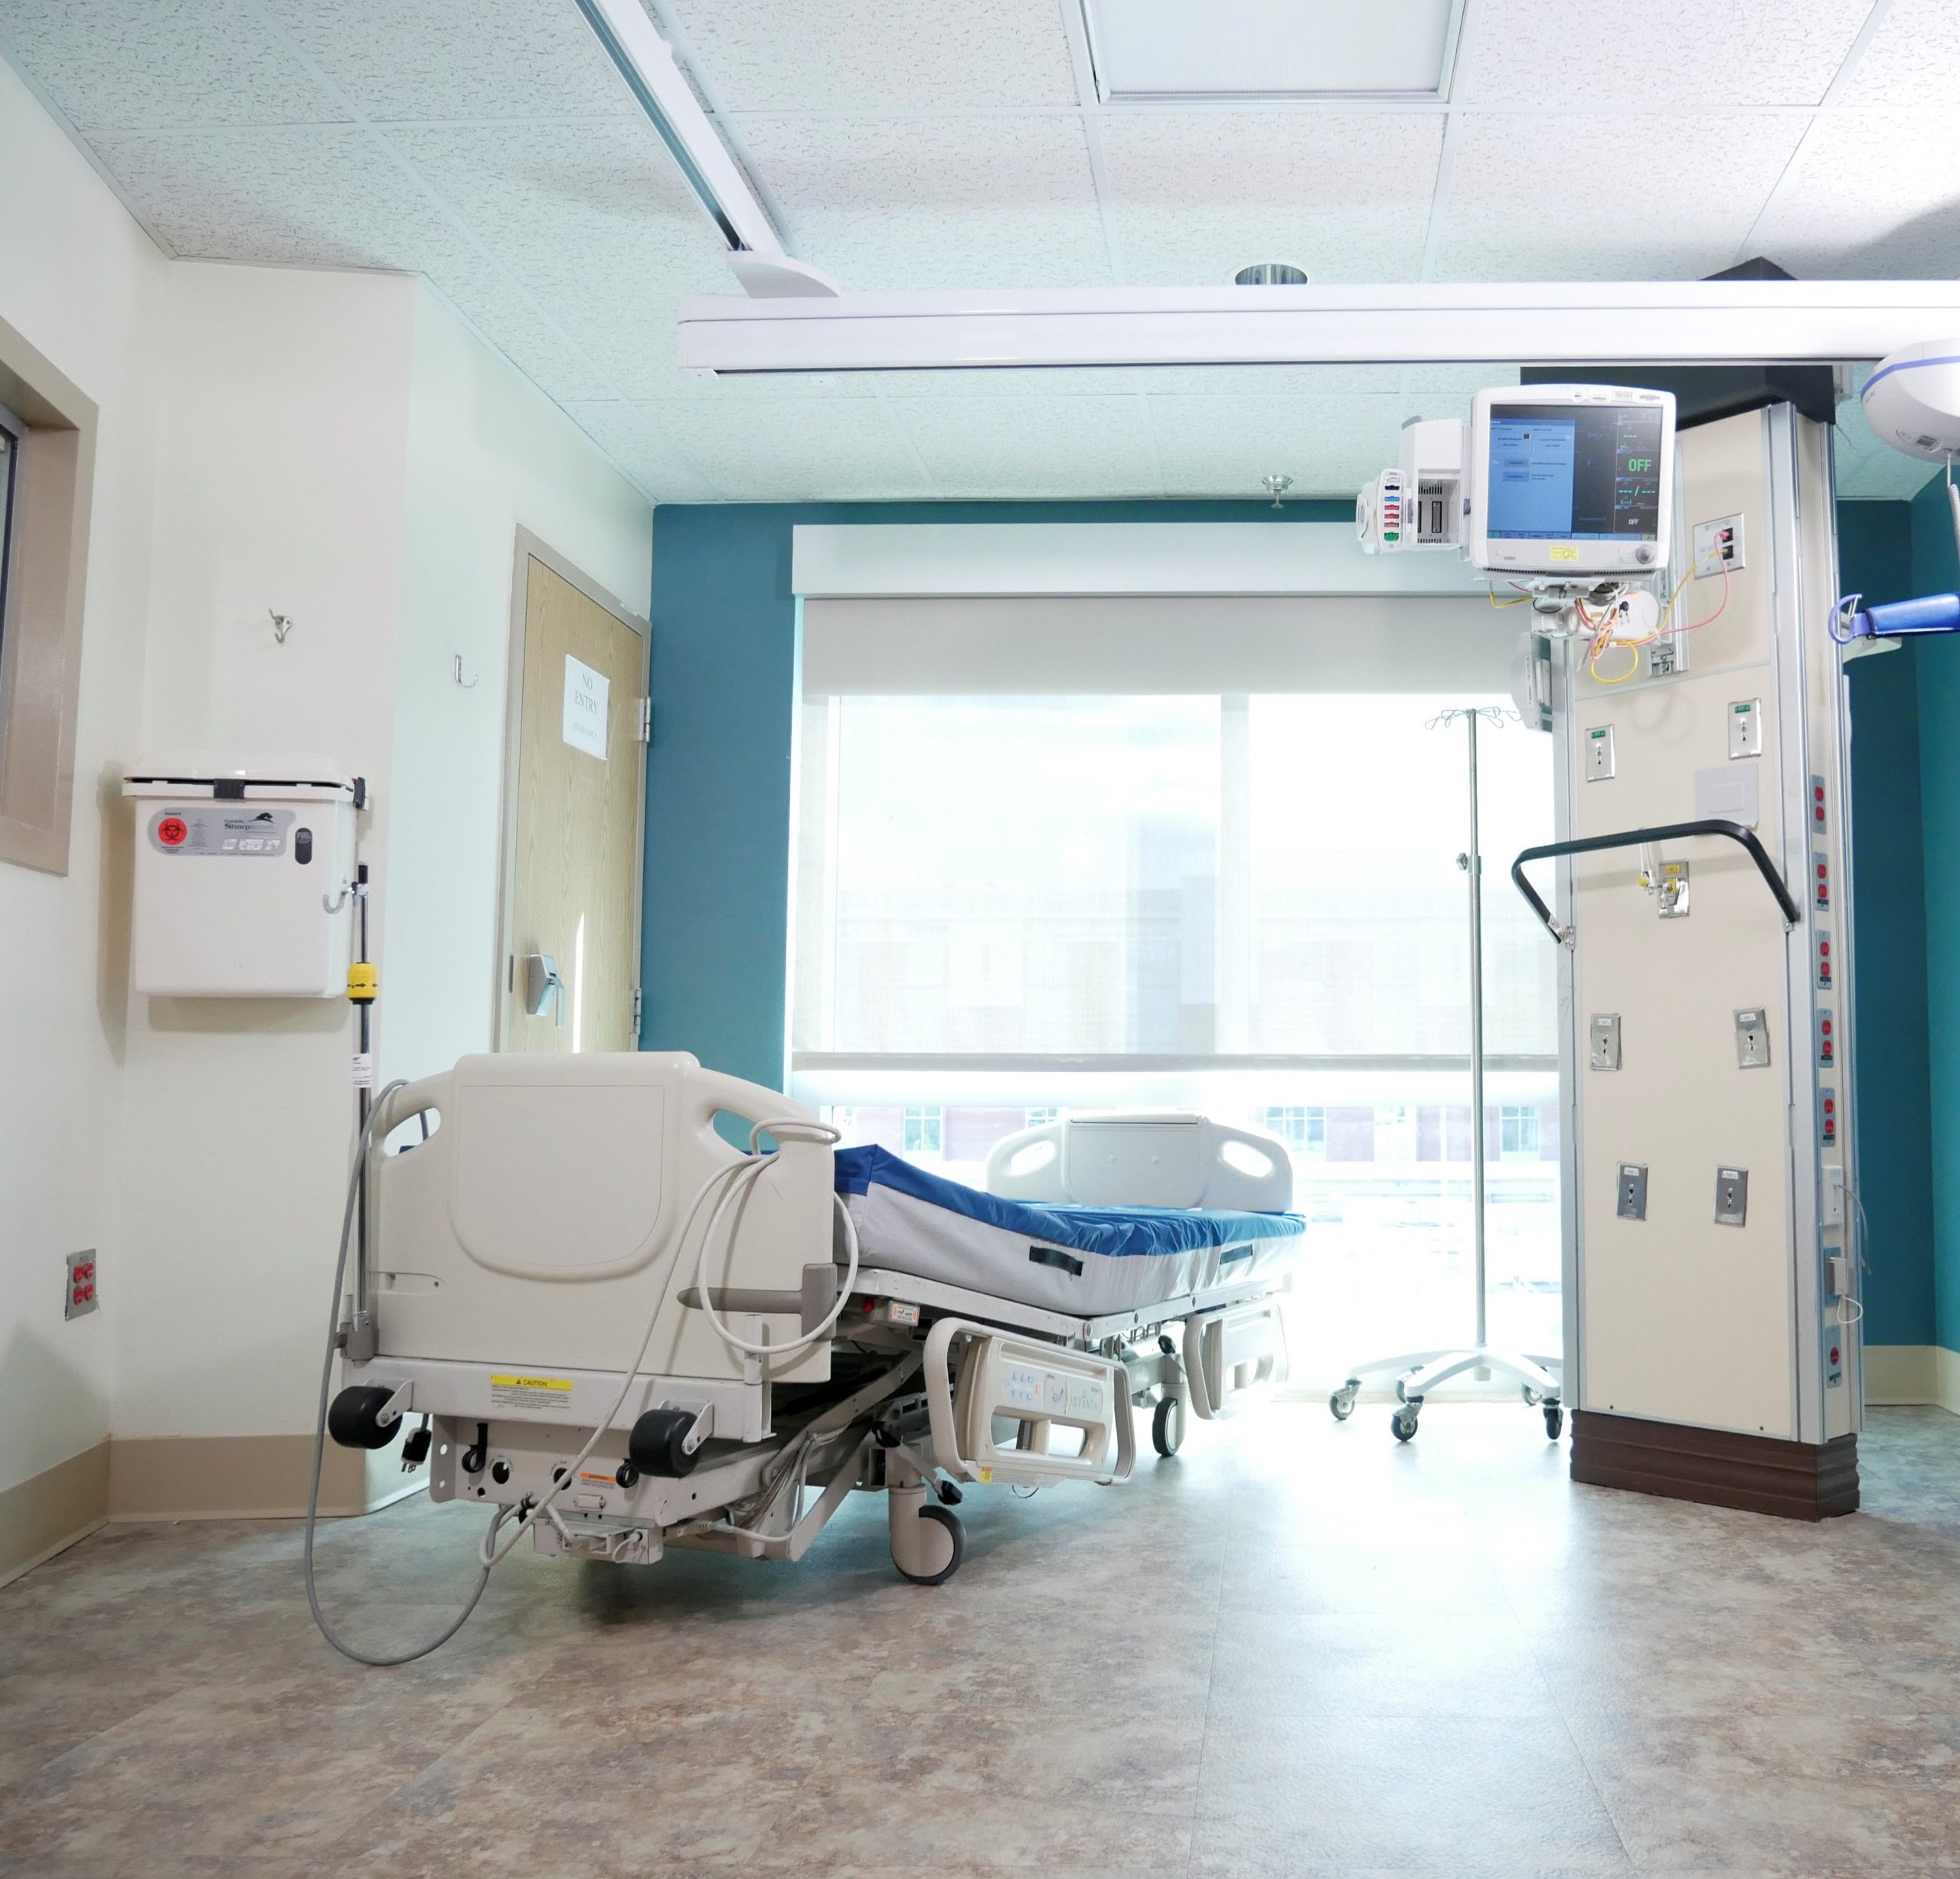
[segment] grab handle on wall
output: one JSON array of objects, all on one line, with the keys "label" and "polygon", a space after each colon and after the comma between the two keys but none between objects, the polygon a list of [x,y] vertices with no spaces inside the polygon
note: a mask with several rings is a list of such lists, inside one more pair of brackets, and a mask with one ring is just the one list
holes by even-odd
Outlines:
[{"label": "grab handle on wall", "polygon": [[1563,946],[1573,945],[1573,930],[1558,926],[1547,904],[1522,874],[1525,864],[1534,861],[1626,848],[1638,848],[1664,841],[1700,836],[1714,836],[1732,841],[1745,848],[1775,897],[1788,929],[1796,927],[1802,917],[1784,881],[1753,832],[1740,824],[1722,819],[1706,819],[1638,829],[1540,845],[1523,851],[1511,864],[1511,877],[1548,933]]}]

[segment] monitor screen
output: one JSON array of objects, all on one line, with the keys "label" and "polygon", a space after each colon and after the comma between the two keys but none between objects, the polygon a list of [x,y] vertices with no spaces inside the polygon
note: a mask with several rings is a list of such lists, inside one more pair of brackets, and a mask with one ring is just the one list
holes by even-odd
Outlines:
[{"label": "monitor screen", "polygon": [[1490,540],[1655,541],[1658,539],[1663,412],[1658,405],[1554,406],[1493,404],[1490,412],[1486,534]]}]

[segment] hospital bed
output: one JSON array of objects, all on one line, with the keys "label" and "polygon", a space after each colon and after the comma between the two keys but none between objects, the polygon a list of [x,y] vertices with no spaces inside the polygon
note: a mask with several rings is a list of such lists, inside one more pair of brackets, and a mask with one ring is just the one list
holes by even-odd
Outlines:
[{"label": "hospital bed", "polygon": [[[892,1560],[908,1580],[938,1583],[961,1564],[960,1491],[975,1482],[1028,1487],[1125,1479],[1135,1462],[1134,1410],[1146,1409],[1159,1453],[1174,1451],[1188,1416],[1224,1417],[1243,1390],[1284,1379],[1286,1351],[1278,1305],[1302,1221],[1278,1209],[1097,1206],[991,1194],[936,1177],[879,1149],[835,1150],[835,1132],[780,1094],[705,1070],[684,1054],[470,1056],[446,1073],[390,1090],[377,1102],[368,1152],[368,1296],[379,1348],[345,1368],[325,1424],[343,1446],[380,1449],[410,1423],[405,1466],[426,1457],[432,1498],[482,1503],[492,1514],[485,1569],[528,1531],[543,1552],[643,1564],[676,1547],[796,1560],[854,1488],[887,1494]],[[1184,1118],[1134,1118],[1128,1148],[1146,1168],[1184,1156],[1187,1174],[1227,1198],[1282,1199],[1290,1192],[1279,1145]],[[1249,1185],[1243,1166],[1257,1152],[1275,1165]]]}]

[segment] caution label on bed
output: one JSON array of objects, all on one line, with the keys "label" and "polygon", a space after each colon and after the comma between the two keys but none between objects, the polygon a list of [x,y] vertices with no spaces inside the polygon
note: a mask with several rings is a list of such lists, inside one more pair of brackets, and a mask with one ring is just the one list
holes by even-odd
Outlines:
[{"label": "caution label on bed", "polygon": [[570,1379],[510,1374],[492,1374],[490,1394],[492,1408],[514,1410],[555,1409],[566,1407],[573,1385]]}]

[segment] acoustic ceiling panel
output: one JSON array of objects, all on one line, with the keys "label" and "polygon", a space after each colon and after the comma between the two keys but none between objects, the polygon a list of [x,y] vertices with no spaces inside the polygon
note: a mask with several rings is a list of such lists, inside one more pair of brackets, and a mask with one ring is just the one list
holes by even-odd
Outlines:
[{"label": "acoustic ceiling panel", "polygon": [[1813,276],[1949,278],[1960,270],[1960,188],[1954,181],[1960,159],[1960,124],[1949,110],[1832,112],[1818,118],[1765,219],[1758,245],[1795,273]]},{"label": "acoustic ceiling panel", "polygon": [[1610,116],[1675,109],[1697,114],[1746,106],[1815,105],[1821,100],[1870,11],[1872,0],[1478,0],[1465,53],[1470,104],[1600,107]]},{"label": "acoustic ceiling panel", "polygon": [[1472,113],[1464,119],[1453,160],[1437,274],[1442,279],[1695,279],[1729,266],[1795,151],[1806,120],[1791,114],[1686,116],[1556,113],[1534,118]]},{"label": "acoustic ceiling panel", "polygon": [[926,499],[935,494],[929,476],[883,406],[874,399],[786,399],[729,403],[707,412],[696,401],[655,400],[639,407],[660,435],[671,437],[692,465],[729,500],[746,502]]},{"label": "acoustic ceiling panel", "polygon": [[1881,108],[1960,105],[1960,8],[1950,0],[1893,0],[1837,101],[1844,106]]},{"label": "acoustic ceiling panel", "polygon": [[1443,138],[1443,119],[1437,113],[1189,110],[1109,113],[1099,121],[1105,164],[1127,281],[1136,285],[1227,285],[1241,266],[1268,260],[1293,263],[1317,282],[1411,279],[1419,270]]},{"label": "acoustic ceiling panel", "polygon": [[893,407],[943,496],[1024,499],[1160,495],[1161,491],[1144,401],[1134,395],[966,399],[908,397]]},{"label": "acoustic ceiling panel", "polygon": [[672,10],[691,47],[733,110],[840,112],[1068,106],[1077,102],[1059,2],[1054,0],[673,0]]}]

